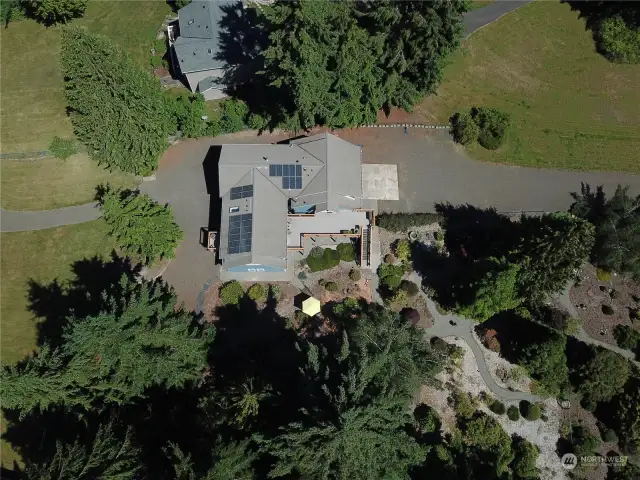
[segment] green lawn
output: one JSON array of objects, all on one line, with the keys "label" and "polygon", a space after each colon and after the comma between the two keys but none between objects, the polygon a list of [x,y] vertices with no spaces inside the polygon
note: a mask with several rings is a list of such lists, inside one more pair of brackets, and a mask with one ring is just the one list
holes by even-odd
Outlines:
[{"label": "green lawn", "polygon": [[9,210],[38,210],[58,208],[64,206],[86,203],[94,199],[96,186],[100,184],[107,183],[117,187],[132,187],[136,186],[135,177],[118,171],[110,172],[99,165],[85,154],[77,154],[65,160],[50,158],[31,160],[1,160],[0,165],[0,183],[2,194],[0,198],[0,207]]},{"label": "green lawn", "polygon": [[[107,259],[114,246],[113,240],[106,235],[106,226],[102,220],[93,222],[32,232],[2,233],[0,239],[2,250],[0,261],[0,276],[2,280],[0,287],[0,326],[2,333],[0,340],[1,359],[3,363],[12,363],[18,361],[33,351],[36,347],[37,322],[32,313],[28,312],[28,281],[33,280],[40,284],[48,284],[56,279],[63,283],[72,277],[71,266],[73,262],[96,255]],[[19,458],[5,442],[0,442],[2,464],[8,467]]]},{"label": "green lawn", "polygon": [[490,4],[494,3],[495,0],[472,0],[470,10],[472,11],[486,6]]},{"label": "green lawn", "polygon": [[411,116],[417,121],[443,123],[456,111],[479,105],[502,108],[511,114],[513,123],[506,145],[495,153],[477,146],[470,149],[471,155],[479,160],[537,167],[583,170],[640,171],[640,65],[611,64],[596,52],[591,34],[566,3],[534,2],[508,14],[472,35],[452,58],[437,94],[426,99]]}]

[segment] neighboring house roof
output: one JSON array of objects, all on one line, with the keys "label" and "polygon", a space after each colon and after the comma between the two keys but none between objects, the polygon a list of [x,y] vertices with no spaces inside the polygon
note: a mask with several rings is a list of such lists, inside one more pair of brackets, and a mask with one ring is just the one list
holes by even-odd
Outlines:
[{"label": "neighboring house roof", "polygon": [[195,0],[178,11],[179,18],[180,36],[175,40],[174,47],[182,73],[189,73],[199,71],[224,68],[227,64],[220,59],[221,47],[219,40],[222,19],[226,14],[224,9],[238,5],[238,0]]},{"label": "neighboring house roof", "polygon": [[210,76],[198,82],[197,90],[201,93],[205,93],[204,92],[210,89],[224,89],[224,84],[220,77]]},{"label": "neighboring house roof", "polygon": [[[316,211],[329,210],[333,211],[352,210],[361,206],[362,202],[360,147],[327,133],[292,141],[288,144],[269,145],[222,145],[219,163],[219,190],[222,201],[222,215],[219,256],[223,259],[225,268],[249,264],[258,264],[286,268],[287,244],[287,215],[290,206],[315,205]],[[230,222],[237,223],[232,217],[251,214],[251,245],[249,251],[229,251],[229,234]],[[252,187],[251,194],[238,198],[238,187]],[[229,212],[232,206],[235,212]]]}]

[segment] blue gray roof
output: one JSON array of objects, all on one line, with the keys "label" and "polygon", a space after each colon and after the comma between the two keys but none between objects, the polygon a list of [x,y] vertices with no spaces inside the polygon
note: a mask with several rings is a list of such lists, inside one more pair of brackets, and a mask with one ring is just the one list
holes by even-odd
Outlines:
[{"label": "blue gray roof", "polygon": [[220,53],[220,47],[219,37],[222,19],[226,16],[225,11],[241,3],[236,0],[195,0],[186,6],[180,9],[178,13],[179,18],[180,36],[175,40],[174,48],[182,73],[188,73],[206,70],[224,68],[226,65],[224,61],[218,58]]}]

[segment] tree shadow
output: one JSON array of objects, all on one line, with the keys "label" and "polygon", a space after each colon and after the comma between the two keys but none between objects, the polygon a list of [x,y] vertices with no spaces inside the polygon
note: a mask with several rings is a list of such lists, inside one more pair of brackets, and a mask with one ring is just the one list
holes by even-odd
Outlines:
[{"label": "tree shadow", "polygon": [[208,224],[207,226],[209,230],[213,230],[220,231],[221,213],[221,201],[219,187],[219,161],[222,147],[217,144],[209,148],[202,165],[207,191],[210,196],[210,203]]},{"label": "tree shadow", "polygon": [[617,16],[621,17],[627,25],[633,28],[640,28],[640,3],[633,1],[605,1],[563,0],[563,3],[568,3],[573,11],[577,11],[579,19],[585,19],[585,29],[591,31],[598,53],[607,56],[600,43],[599,32],[602,22],[607,19]]},{"label": "tree shadow", "polygon": [[41,320],[37,325],[38,331],[37,341],[39,346],[47,343],[54,347],[60,346],[64,329],[68,322],[69,317],[74,316],[79,318],[96,315],[107,308],[108,297],[117,296],[121,290],[120,282],[123,275],[133,280],[140,274],[140,266],[134,266],[128,258],[120,258],[112,251],[110,261],[106,262],[97,256],[75,262],[72,266],[73,279],[66,285],[61,284],[57,279],[47,285],[39,284],[33,280],[29,280],[28,303],[28,309]]}]

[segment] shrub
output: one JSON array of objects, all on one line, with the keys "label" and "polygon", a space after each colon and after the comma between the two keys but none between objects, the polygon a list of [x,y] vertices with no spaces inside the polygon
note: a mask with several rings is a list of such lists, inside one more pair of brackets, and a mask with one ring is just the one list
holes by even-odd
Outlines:
[{"label": "shrub", "polygon": [[439,337],[433,337],[430,341],[431,344],[434,349],[435,350],[442,353],[448,353],[448,348],[449,344],[446,341]]},{"label": "shrub", "polygon": [[324,287],[326,283],[326,280],[324,278],[320,278],[317,283],[319,284],[317,285]]},{"label": "shrub", "polygon": [[410,281],[406,280],[402,280],[400,284],[400,288],[410,297],[413,297],[417,295],[419,291],[419,286],[414,283]]},{"label": "shrub", "polygon": [[318,246],[314,246],[310,251],[309,253],[309,257],[315,258],[319,258],[318,259],[322,257],[324,253],[324,249],[323,248]]},{"label": "shrub", "polygon": [[202,119],[206,114],[204,97],[199,93],[193,94],[182,94],[175,99],[173,106],[177,129],[181,132],[184,137],[191,138],[197,138],[217,133],[212,131],[213,125],[207,120]]},{"label": "shrub", "polygon": [[381,279],[381,283],[390,289],[390,290],[395,291],[400,285],[402,281],[402,277],[401,276],[393,275],[389,275]]},{"label": "shrub", "polygon": [[306,272],[302,271],[298,273],[297,278],[302,281],[303,281],[307,279],[307,275]]},{"label": "shrub", "polygon": [[329,281],[325,283],[324,287],[327,291],[334,292],[338,290],[338,285],[335,283],[337,282]]},{"label": "shrub", "polygon": [[359,281],[361,278],[361,272],[357,269],[353,268],[355,269],[351,269],[349,273],[349,279],[355,282]]},{"label": "shrub", "polygon": [[585,427],[581,425],[577,425],[573,427],[571,438],[571,449],[574,454],[579,455],[593,455],[600,446],[600,439]]},{"label": "shrub", "polygon": [[441,424],[440,419],[436,411],[430,406],[424,403],[421,403],[416,406],[413,413],[414,419],[419,426],[422,432],[429,433],[439,430]]},{"label": "shrub", "polygon": [[509,116],[505,113],[497,109],[480,107],[472,109],[472,114],[475,121],[478,125],[480,130],[478,137],[478,142],[485,148],[491,150],[495,150],[501,146],[504,142],[506,131],[509,125]]},{"label": "shrub", "polygon": [[384,263],[389,264],[393,264],[395,261],[395,257],[391,254],[386,254],[384,258]]},{"label": "shrub", "polygon": [[317,258],[317,257],[308,256],[306,260],[308,266],[312,272],[320,271],[332,268],[338,265],[340,261],[339,256],[336,250],[325,248],[321,257]]},{"label": "shrub", "polygon": [[596,275],[599,281],[607,282],[611,280],[611,272],[605,269],[599,267],[596,271]]},{"label": "shrub", "polygon": [[524,400],[520,402],[520,412],[522,416],[526,419],[530,421],[534,421],[539,419],[542,413],[539,406],[535,405],[528,401]]},{"label": "shrub", "polygon": [[457,416],[467,419],[472,417],[476,410],[476,406],[469,393],[456,390],[452,394],[452,401],[454,410]]},{"label": "shrub", "polygon": [[376,216],[376,222],[379,227],[389,231],[398,232],[405,232],[411,228],[428,225],[442,221],[442,216],[436,213],[398,213],[394,214],[388,213],[384,213]]},{"label": "shrub", "polygon": [[611,290],[609,293],[611,299],[616,299],[620,298],[620,293],[619,291],[615,289],[611,289]]},{"label": "shrub", "polygon": [[388,303],[397,306],[402,306],[406,305],[408,298],[406,292],[402,290],[398,290],[394,292],[394,294],[388,299]]},{"label": "shrub", "polygon": [[78,151],[75,143],[73,140],[65,139],[55,136],[49,146],[49,150],[51,154],[55,157],[65,160],[72,155],[76,154]]},{"label": "shrub", "polygon": [[612,306],[604,304],[601,306],[602,312],[602,313],[609,316],[614,314],[614,310]]},{"label": "shrub", "polygon": [[281,293],[281,287],[278,285],[274,284],[270,284],[269,287],[269,296],[277,301],[280,297]]},{"label": "shrub", "polygon": [[300,324],[305,322],[306,321],[310,318],[307,314],[300,310],[296,310],[294,313],[294,320],[298,323]]},{"label": "shrub", "polygon": [[621,16],[613,16],[602,21],[597,33],[597,37],[599,49],[611,60],[623,63],[640,63],[640,29],[632,25],[628,25]]},{"label": "shrub", "polygon": [[479,126],[469,112],[456,112],[450,119],[451,128],[450,133],[455,141],[463,145],[468,145],[474,143],[478,138],[480,131]]},{"label": "shrub", "polygon": [[567,319],[565,326],[564,333],[568,335],[576,335],[579,333],[580,329],[581,323],[580,319],[573,317],[571,317]]},{"label": "shrub", "polygon": [[239,301],[244,295],[244,290],[241,284],[237,281],[230,281],[223,285],[220,290],[220,298],[222,302],[226,305],[237,305]]},{"label": "shrub", "polygon": [[496,414],[501,415],[505,414],[506,410],[506,408],[504,404],[498,400],[493,401],[489,407],[489,408],[492,412]]},{"label": "shrub", "polygon": [[640,348],[640,332],[631,327],[624,325],[617,325],[615,328],[613,333],[617,343],[621,348],[627,349],[633,351]]},{"label": "shrub", "polygon": [[618,437],[613,429],[606,429],[602,432],[601,436],[602,440],[607,443],[617,443],[618,441]]},{"label": "shrub", "polygon": [[265,287],[261,284],[256,283],[249,287],[247,294],[248,294],[249,298],[257,302],[266,300],[266,291]]},{"label": "shrub", "polygon": [[408,240],[398,240],[395,245],[394,252],[396,257],[402,262],[409,262],[411,255],[411,246]]},{"label": "shrub", "polygon": [[520,413],[518,409],[515,405],[511,405],[507,410],[506,412],[509,419],[513,421],[516,421],[520,419]]},{"label": "shrub", "polygon": [[247,126],[251,129],[262,131],[267,129],[269,127],[269,123],[268,119],[256,113],[251,113],[247,120]]},{"label": "shrub", "polygon": [[246,129],[246,121],[249,111],[248,106],[242,100],[230,98],[222,101],[220,105],[221,115],[220,122],[219,122],[222,133],[234,133]]},{"label": "shrub", "polygon": [[341,261],[350,262],[355,261],[356,257],[354,248],[352,243],[341,243],[337,245],[336,250]]}]

